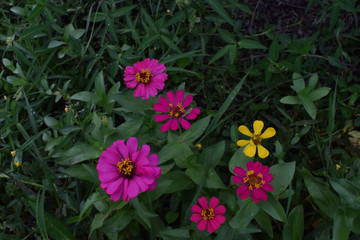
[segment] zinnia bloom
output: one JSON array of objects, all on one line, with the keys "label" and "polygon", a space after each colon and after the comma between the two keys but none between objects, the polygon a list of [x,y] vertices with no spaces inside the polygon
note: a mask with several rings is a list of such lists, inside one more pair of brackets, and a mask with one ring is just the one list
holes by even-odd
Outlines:
[{"label": "zinnia bloom", "polygon": [[125,70],[124,76],[124,80],[125,84],[128,88],[136,88],[134,92],[134,97],[140,97],[144,100],[149,98],[149,95],[153,97],[157,95],[158,91],[156,90],[162,90],[165,86],[164,82],[167,80],[168,76],[165,72],[166,68],[164,64],[159,64],[157,59],[151,59],[147,58],[146,60],[140,61],[136,63],[132,66],[127,66]]},{"label": "zinnia bloom", "polygon": [[267,194],[263,191],[273,191],[273,187],[269,184],[273,179],[272,173],[269,173],[269,166],[264,166],[259,162],[253,163],[255,162],[247,162],[246,167],[247,167],[247,171],[240,167],[235,167],[234,171],[237,175],[232,177],[232,182],[242,184],[237,188],[236,192],[239,196],[243,200],[248,198],[250,194],[254,202],[259,202],[260,198],[261,199],[266,202],[267,198]]},{"label": "zinnia bloom", "polygon": [[179,120],[182,128],[187,129],[191,127],[190,123],[184,119],[184,117],[190,120],[195,119],[200,112],[200,108],[194,108],[186,109],[186,107],[190,105],[193,99],[193,95],[188,95],[183,102],[184,96],[184,91],[178,90],[176,93],[176,99],[174,93],[170,91],[166,93],[166,98],[160,96],[158,100],[159,103],[154,104],[153,111],[166,113],[168,114],[159,114],[154,117],[156,122],[161,122],[170,118],[170,120],[165,123],[161,126],[161,131],[165,132],[169,130],[169,128],[172,130],[178,130],[178,120]]},{"label": "zinnia bloom", "polygon": [[249,140],[239,140],[237,141],[237,145],[241,147],[247,145],[244,150],[244,154],[249,157],[253,157],[256,152],[256,148],[258,151],[258,156],[261,158],[265,158],[269,155],[269,151],[260,144],[262,140],[268,138],[273,137],[276,133],[275,129],[271,127],[267,128],[263,134],[261,134],[261,132],[264,126],[263,122],[259,120],[255,120],[253,124],[254,133],[251,133],[248,128],[244,125],[239,126],[238,130],[243,134],[252,138]]},{"label": "zinnia bloom", "polygon": [[199,222],[197,225],[198,229],[202,231],[207,227],[207,231],[210,233],[214,232],[215,230],[219,228],[221,224],[225,222],[225,218],[223,215],[226,211],[225,207],[222,205],[220,205],[218,207],[219,201],[215,196],[210,199],[210,203],[208,207],[207,199],[204,197],[202,197],[198,199],[199,206],[198,204],[194,204],[191,209],[193,213],[193,214],[190,219],[191,221],[195,222]]},{"label": "zinnia bloom", "polygon": [[130,198],[134,198],[138,196],[139,192],[150,191],[154,190],[156,185],[155,179],[159,178],[161,174],[161,168],[156,166],[159,162],[158,154],[153,154],[149,155],[150,151],[150,147],[147,145],[143,145],[141,149],[138,149],[138,140],[134,137],[132,137],[127,140],[126,145],[124,140],[119,140],[115,142],[101,154],[97,165],[98,175],[101,182],[100,187],[110,195],[110,199],[117,202],[122,197],[124,201],[129,201]]}]

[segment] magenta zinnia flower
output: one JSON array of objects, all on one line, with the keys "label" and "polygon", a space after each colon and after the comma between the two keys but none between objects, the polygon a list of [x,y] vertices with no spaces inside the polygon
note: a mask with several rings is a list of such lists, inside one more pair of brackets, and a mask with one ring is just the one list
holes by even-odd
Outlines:
[{"label": "magenta zinnia flower", "polygon": [[164,64],[159,64],[157,59],[151,59],[147,58],[146,60],[140,61],[136,63],[132,66],[127,66],[125,70],[124,76],[124,80],[125,84],[128,88],[136,88],[134,92],[134,97],[140,97],[144,100],[149,98],[149,95],[153,97],[157,95],[158,91],[163,89],[165,85],[164,83],[168,76],[165,72],[166,68]]},{"label": "magenta zinnia flower", "polygon": [[202,231],[207,227],[207,231],[210,233],[214,232],[215,230],[219,228],[221,224],[225,222],[225,218],[223,215],[226,211],[225,207],[222,205],[220,205],[218,207],[219,201],[215,196],[210,199],[210,203],[208,207],[207,200],[204,196],[198,199],[199,206],[198,204],[194,204],[191,209],[193,213],[193,214],[190,219],[191,221],[195,222],[199,222],[197,225],[198,229]]},{"label": "magenta zinnia flower", "polygon": [[155,179],[159,178],[161,174],[161,168],[156,166],[159,162],[158,154],[153,154],[149,155],[150,151],[150,147],[147,145],[143,145],[141,149],[138,150],[138,140],[134,137],[132,137],[127,140],[126,145],[124,140],[119,140],[115,142],[101,154],[96,168],[98,171],[98,175],[101,182],[100,187],[110,195],[110,200],[117,201],[122,197],[124,201],[129,201],[130,198],[135,198],[141,192],[154,190],[156,185]]},{"label": "magenta zinnia flower", "polygon": [[263,191],[273,191],[273,187],[269,184],[273,179],[272,173],[269,173],[269,166],[264,166],[259,162],[253,163],[255,162],[247,162],[246,166],[247,168],[247,173],[243,168],[239,167],[235,167],[234,172],[238,175],[233,177],[233,182],[242,184],[236,191],[240,198],[244,200],[248,198],[250,194],[254,202],[259,202],[261,198],[263,201],[267,201],[267,194]]},{"label": "magenta zinnia flower", "polygon": [[159,103],[154,104],[153,111],[168,113],[166,114],[159,114],[154,117],[156,122],[161,122],[170,118],[170,120],[165,123],[161,126],[161,131],[165,132],[169,130],[169,128],[172,130],[178,130],[178,119],[183,129],[188,129],[192,126],[190,123],[184,119],[184,117],[190,120],[195,119],[200,112],[200,109],[194,108],[186,109],[186,107],[190,105],[193,99],[193,95],[188,95],[183,102],[184,96],[184,91],[178,90],[176,93],[176,100],[174,93],[169,91],[166,94],[167,99],[163,97],[159,97],[158,101]]}]

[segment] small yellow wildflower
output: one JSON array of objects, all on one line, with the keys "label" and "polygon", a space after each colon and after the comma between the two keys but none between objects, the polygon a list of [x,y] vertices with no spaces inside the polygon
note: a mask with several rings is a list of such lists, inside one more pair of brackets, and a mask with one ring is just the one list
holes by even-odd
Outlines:
[{"label": "small yellow wildflower", "polygon": [[15,157],[16,155],[16,151],[15,150],[10,152],[12,157]]},{"label": "small yellow wildflower", "polygon": [[67,107],[66,106],[64,110],[66,111],[64,112],[67,112],[69,111],[69,108]]},{"label": "small yellow wildflower", "polygon": [[9,36],[11,37],[7,37],[6,44],[8,45],[12,44],[13,40],[14,40],[13,37]]},{"label": "small yellow wildflower", "polygon": [[200,149],[202,146],[200,143],[195,146]]},{"label": "small yellow wildflower", "polygon": [[7,96],[5,95],[3,97],[5,101],[7,98]]},{"label": "small yellow wildflower", "polygon": [[267,128],[261,135],[261,132],[264,126],[263,122],[259,120],[255,120],[253,124],[254,133],[251,133],[248,128],[244,125],[239,126],[238,130],[243,134],[252,138],[249,140],[239,140],[237,141],[237,145],[241,147],[247,145],[243,151],[245,155],[249,157],[253,157],[256,153],[256,148],[258,152],[258,156],[261,158],[265,158],[269,155],[269,151],[260,144],[263,139],[269,138],[273,137],[276,133],[275,129],[271,127]]},{"label": "small yellow wildflower", "polygon": [[336,168],[338,171],[341,167],[339,164],[336,164]]},{"label": "small yellow wildflower", "polygon": [[280,197],[278,196],[276,196],[276,200],[279,200]]},{"label": "small yellow wildflower", "polygon": [[349,137],[349,140],[351,144],[355,147],[359,147],[360,145],[360,131],[354,131],[356,130],[352,131],[348,133],[351,137]]},{"label": "small yellow wildflower", "polygon": [[167,9],[166,12],[169,13],[172,11],[169,9]]},{"label": "small yellow wildflower", "polygon": [[16,167],[19,167],[21,165],[20,162],[16,161],[14,163]]}]

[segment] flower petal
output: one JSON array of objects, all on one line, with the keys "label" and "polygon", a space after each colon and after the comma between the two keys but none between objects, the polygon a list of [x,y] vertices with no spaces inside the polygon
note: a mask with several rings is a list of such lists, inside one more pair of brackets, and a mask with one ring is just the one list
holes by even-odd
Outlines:
[{"label": "flower petal", "polygon": [[193,96],[192,95],[188,95],[185,99],[182,105],[185,109],[188,105],[190,105],[193,100]]},{"label": "flower petal", "polygon": [[175,100],[175,94],[172,92],[170,91],[166,93],[166,96],[168,100],[171,104],[176,105]]},{"label": "flower petal", "polygon": [[219,203],[219,199],[215,197],[213,197],[210,199],[209,208],[213,208],[214,209]]},{"label": "flower petal", "polygon": [[204,196],[198,199],[199,206],[200,205],[203,209],[207,209],[208,207],[207,200]]},{"label": "flower petal", "polygon": [[200,205],[194,204],[191,209],[192,212],[196,213],[200,213],[204,210],[199,206]]},{"label": "flower petal", "polygon": [[266,191],[272,192],[274,189],[272,185],[268,184],[264,184],[262,187],[262,189],[264,189]]},{"label": "flower petal", "polygon": [[224,216],[220,215],[216,215],[214,218],[214,220],[218,222],[220,224],[224,223],[226,219]]},{"label": "flower petal", "polygon": [[245,170],[241,167],[235,167],[234,170],[235,173],[241,177],[245,177],[247,175]]},{"label": "flower petal", "polygon": [[126,145],[129,150],[129,153],[135,153],[137,151],[138,147],[138,142],[137,138],[133,137],[131,137],[127,140]]},{"label": "flower petal", "polygon": [[157,114],[159,115],[155,115],[154,118],[156,122],[160,122],[164,121],[169,118],[170,118],[170,115],[168,114],[164,115],[162,114]]},{"label": "flower petal", "polygon": [[132,179],[132,180],[129,181],[129,185],[127,191],[128,189],[128,194],[129,198],[133,198],[137,196],[138,196],[139,192],[139,187],[137,183],[137,182]]},{"label": "flower petal", "polygon": [[263,179],[266,183],[270,183],[273,179],[273,175],[272,174],[268,174],[264,176],[263,175]]},{"label": "flower petal", "polygon": [[220,205],[214,209],[214,213],[217,215],[218,214],[225,214],[226,210],[224,205]]},{"label": "flower petal", "polygon": [[244,182],[243,179],[243,177],[235,176],[233,176],[232,179],[233,182],[239,184]]},{"label": "flower petal", "polygon": [[187,121],[181,117],[179,118],[178,118],[180,122],[182,128],[184,128],[186,130],[190,128],[191,126],[191,124]]},{"label": "flower petal", "polygon": [[244,151],[243,151],[246,156],[250,157],[254,157],[254,156],[256,152],[256,145],[249,144],[245,147]]},{"label": "flower petal", "polygon": [[273,137],[276,133],[276,130],[274,128],[270,127],[266,129],[262,135],[261,133],[261,138],[262,138],[264,139]]},{"label": "flower petal", "polygon": [[195,213],[191,216],[190,220],[194,222],[198,222],[202,220],[202,218],[200,214],[196,213]]},{"label": "flower petal", "polygon": [[254,162],[250,161],[246,163],[247,172],[248,171],[253,170],[254,166]]},{"label": "flower petal", "polygon": [[171,124],[170,122],[171,125],[170,126],[171,130],[177,130],[178,128],[178,123],[177,119],[172,119],[170,120]]},{"label": "flower petal", "polygon": [[182,104],[182,103],[184,96],[184,91],[182,90],[178,90],[176,93],[176,105],[181,104]]},{"label": "flower petal", "polygon": [[204,231],[206,227],[207,223],[207,221],[203,220],[201,221],[197,224],[197,228],[201,231]]},{"label": "flower petal", "polygon": [[248,198],[251,192],[247,187],[246,190],[240,194],[238,194],[241,199],[244,200]]},{"label": "flower petal", "polygon": [[254,120],[253,127],[254,131],[254,135],[260,135],[262,130],[264,126],[264,125],[263,121],[257,120],[255,122]]},{"label": "flower petal", "polygon": [[163,104],[156,104],[158,103],[154,104],[153,109],[154,111],[159,112],[164,112],[168,113],[169,111],[169,107],[167,106],[161,105]]},{"label": "flower petal", "polygon": [[239,131],[239,132],[247,136],[252,137],[253,135],[245,125],[241,125],[241,127],[240,125],[238,129]]},{"label": "flower petal", "polygon": [[259,157],[264,159],[265,158],[269,155],[269,151],[261,145],[259,145],[261,144],[257,145],[258,155]]},{"label": "flower petal", "polygon": [[165,106],[165,107],[169,107],[169,102],[163,97],[159,97],[158,100],[159,104]]},{"label": "flower petal", "polygon": [[207,230],[210,233],[214,232],[216,230],[220,227],[220,223],[216,221],[213,219],[212,219],[208,221]]},{"label": "flower petal", "polygon": [[241,147],[246,145],[250,143],[250,140],[238,140],[236,144],[237,144],[237,146]]},{"label": "flower petal", "polygon": [[165,123],[161,126],[161,131],[164,132],[168,131],[170,127],[171,121],[173,119],[171,119]]},{"label": "flower petal", "polygon": [[111,195],[112,194],[117,190],[118,190],[119,187],[122,182],[123,182],[124,178],[120,177],[122,178],[120,178],[113,182],[107,187],[106,192],[107,193]]}]

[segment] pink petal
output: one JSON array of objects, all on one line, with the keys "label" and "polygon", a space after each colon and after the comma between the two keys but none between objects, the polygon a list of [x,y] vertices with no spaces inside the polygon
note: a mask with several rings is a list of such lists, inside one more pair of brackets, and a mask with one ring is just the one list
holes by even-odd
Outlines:
[{"label": "pink petal", "polygon": [[160,114],[159,115],[155,115],[154,118],[156,122],[161,122],[166,120],[170,118],[170,115],[168,114],[164,115]]},{"label": "pink petal", "polygon": [[145,191],[148,189],[148,185],[147,185],[140,179],[142,178],[135,175],[133,178],[134,182],[135,180],[136,182],[139,187],[140,191],[144,192]]},{"label": "pink petal", "polygon": [[166,69],[165,65],[163,64],[159,64],[159,65],[155,67],[152,71],[152,72],[154,75],[160,73],[164,72]]},{"label": "pink petal", "polygon": [[124,71],[126,76],[127,75],[130,74],[128,75],[136,74],[137,73],[136,69],[131,66],[127,66]]},{"label": "pink petal", "polygon": [[144,97],[146,93],[145,88],[143,83],[139,83],[137,86],[137,87],[134,92],[134,97]]},{"label": "pink petal", "polygon": [[107,193],[111,195],[112,194],[117,190],[122,182],[123,182],[124,178],[120,177],[122,178],[120,178],[117,180],[113,182],[107,187],[106,192]]},{"label": "pink petal", "polygon": [[272,185],[268,184],[264,184],[262,187],[262,189],[264,189],[266,191],[272,192],[274,189]]},{"label": "pink petal", "polygon": [[250,190],[248,189],[243,192],[244,193],[239,194],[239,197],[243,200],[247,199],[248,198],[250,194]]},{"label": "pink petal", "polygon": [[192,212],[196,213],[200,213],[204,210],[199,206],[200,205],[194,204],[191,209]]},{"label": "pink petal", "polygon": [[165,123],[161,126],[161,131],[164,132],[168,131],[170,127],[171,121],[173,119],[171,119]]},{"label": "pink petal", "polygon": [[180,122],[182,128],[186,129],[186,130],[190,128],[191,126],[191,124],[187,121],[181,117],[179,118],[178,118]]},{"label": "pink petal", "polygon": [[163,97],[159,97],[158,100],[159,104],[164,106],[168,108],[169,106],[169,102]]},{"label": "pink petal", "polygon": [[266,193],[265,192],[261,190],[261,197],[262,201],[266,201],[268,197]]},{"label": "pink petal", "polygon": [[273,181],[273,175],[272,174],[268,174],[264,176],[263,175],[263,180],[267,183],[269,183]]},{"label": "pink petal", "polygon": [[144,184],[148,185],[153,184],[155,180],[153,176],[139,176],[144,183]]},{"label": "pink petal", "polygon": [[155,75],[151,78],[151,82],[152,81],[160,83],[164,83],[165,80],[167,80],[168,76],[166,73],[160,73]]},{"label": "pink petal", "polygon": [[123,200],[128,202],[129,201],[128,192],[128,183],[129,185],[128,181],[129,181],[126,177],[123,182],[123,192],[122,196]]},{"label": "pink petal", "polygon": [[168,114],[169,110],[169,107],[166,107],[162,105],[158,104],[154,104],[153,110],[157,112],[167,112]]},{"label": "pink petal", "polygon": [[196,213],[192,215],[190,219],[190,220],[194,222],[198,222],[202,220],[202,218],[200,214]]},{"label": "pink petal", "polygon": [[219,203],[219,199],[215,197],[213,197],[210,199],[209,208],[210,208],[214,209]]},{"label": "pink petal", "polygon": [[200,109],[196,108],[192,108],[191,113],[190,113],[185,117],[190,120],[191,120],[195,119],[200,112]]},{"label": "pink petal", "polygon": [[123,187],[121,184],[118,189],[116,190],[118,191],[113,192],[115,193],[111,195],[110,198],[112,201],[118,201],[122,195],[123,191]]},{"label": "pink petal", "polygon": [[246,165],[247,171],[253,170],[254,163],[251,161],[247,162]]},{"label": "pink petal", "polygon": [[101,182],[108,182],[113,181],[119,178],[120,177],[120,173],[118,172],[110,172],[108,173],[99,175],[99,178]]},{"label": "pink petal", "polygon": [[170,126],[171,130],[177,130],[178,128],[178,123],[177,119],[170,119],[171,124],[170,122],[171,125]]},{"label": "pink petal", "polygon": [[121,142],[120,144],[119,142],[118,149],[121,154],[121,159],[119,159],[117,160],[120,161],[122,159],[126,159],[129,158],[129,152],[128,147],[123,143],[125,142]]},{"label": "pink petal", "polygon": [[176,105],[181,104],[182,104],[182,103],[184,96],[184,91],[182,90],[178,90],[176,93]]},{"label": "pink petal", "polygon": [[127,88],[135,88],[137,86],[138,82],[139,81],[127,81],[129,82],[125,82]]},{"label": "pink petal", "polygon": [[224,223],[226,219],[224,216],[220,215],[215,215],[214,220],[218,222],[220,224]]},{"label": "pink petal", "polygon": [[207,209],[208,207],[207,200],[204,196],[198,199],[199,206],[200,205],[203,209]]},{"label": "pink petal", "polygon": [[130,153],[135,153],[137,151],[138,147],[138,141],[135,137],[131,137],[127,140],[126,145]]},{"label": "pink petal", "polygon": [[260,171],[260,174],[261,172],[263,176],[269,173],[269,169],[270,170],[268,166],[265,165],[265,167],[264,165]]},{"label": "pink petal", "polygon": [[137,182],[132,179],[132,180],[129,181],[128,194],[129,198],[133,198],[137,196],[138,196],[139,192],[139,185],[138,187]]},{"label": "pink petal", "polygon": [[151,166],[157,166],[159,163],[159,158],[157,154],[152,154],[148,156],[148,160],[149,160]]},{"label": "pink petal", "polygon": [[147,59],[149,60],[147,66],[150,71],[152,71],[157,65],[158,67],[158,60],[154,59]]},{"label": "pink petal", "polygon": [[207,229],[209,233],[211,233],[218,229],[220,226],[220,224],[216,221],[213,220],[215,219],[212,219],[208,221]]},{"label": "pink petal", "polygon": [[153,78],[152,78],[150,83],[149,83],[153,88],[161,90],[164,89],[165,85],[165,83],[163,82],[157,81],[153,81]]},{"label": "pink petal", "polygon": [[166,93],[166,96],[169,102],[175,106],[176,105],[175,100],[175,96],[173,92],[170,91]]},{"label": "pink petal", "polygon": [[[146,89],[150,96],[155,97],[158,93],[157,89],[151,84],[149,84]],[[149,97],[145,98],[148,99],[148,98]]]},{"label": "pink petal", "polygon": [[193,96],[192,95],[188,95],[185,99],[182,105],[183,105],[184,109],[185,108],[189,105],[190,105],[193,100]]},{"label": "pink petal", "polygon": [[156,188],[157,184],[155,180],[152,184],[148,185],[148,187],[147,191],[152,191]]},{"label": "pink petal", "polygon": [[260,199],[262,195],[262,191],[263,192],[260,188],[254,188],[252,194],[252,198],[254,202],[258,202]]},{"label": "pink petal", "polygon": [[260,173],[262,168],[262,164],[259,162],[255,162],[253,168],[254,172],[259,173]]},{"label": "pink petal", "polygon": [[203,220],[201,221],[197,224],[197,228],[201,231],[204,231],[206,227],[207,221]]},{"label": "pink petal", "polygon": [[103,172],[114,172],[118,171],[118,169],[116,165],[111,165],[106,162],[101,159],[98,164],[96,168],[98,171]]},{"label": "pink petal", "polygon": [[232,180],[234,183],[238,183],[239,184],[244,182],[242,177],[237,176],[233,176],[232,179]]},{"label": "pink petal", "polygon": [[131,81],[136,79],[135,75],[127,75],[124,77],[124,81],[127,81],[125,82],[130,81]]},{"label": "pink petal", "polygon": [[242,177],[246,177],[247,176],[247,172],[241,167],[235,167],[234,170],[234,172],[238,175]]},{"label": "pink petal", "polygon": [[220,205],[214,209],[214,212],[216,215],[221,214],[225,214],[226,210],[224,205]]}]

